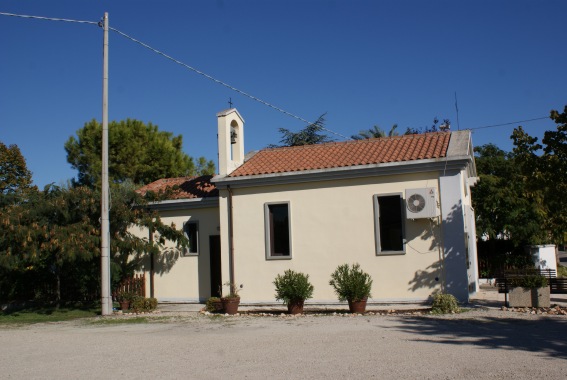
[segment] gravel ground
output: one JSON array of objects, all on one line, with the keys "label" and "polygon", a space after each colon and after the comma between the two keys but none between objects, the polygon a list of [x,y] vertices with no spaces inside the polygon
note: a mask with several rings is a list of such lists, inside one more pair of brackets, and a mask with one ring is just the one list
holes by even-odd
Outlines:
[{"label": "gravel ground", "polygon": [[567,370],[567,316],[547,316],[480,308],[460,314],[440,316],[409,315],[389,316],[269,316],[209,316],[196,313],[159,313],[149,317],[153,322],[142,324],[107,324],[98,319],[20,327],[0,327],[0,378],[4,379],[147,378],[174,379],[215,379],[229,377],[240,379],[277,379],[368,378],[391,379],[526,379],[530,378],[565,379]]}]

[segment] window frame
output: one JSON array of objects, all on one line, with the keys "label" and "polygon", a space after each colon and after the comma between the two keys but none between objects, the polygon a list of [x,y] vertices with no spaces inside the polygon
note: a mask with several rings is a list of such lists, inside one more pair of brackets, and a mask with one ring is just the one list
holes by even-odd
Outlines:
[{"label": "window frame", "polygon": [[[407,242],[406,237],[406,224],[405,201],[403,192],[398,192],[396,193],[386,193],[373,195],[374,213],[375,237],[375,246],[376,256],[405,255],[407,251],[406,246]],[[402,241],[402,250],[382,250],[381,246],[380,229],[380,213],[379,198],[384,197],[390,197],[393,196],[399,196],[400,202],[400,209]]]},{"label": "window frame", "polygon": [[[264,221],[265,243],[265,256],[266,260],[288,260],[292,259],[292,255],[293,251],[292,246],[291,214],[291,203],[288,201],[284,201],[282,202],[268,202],[264,204]],[[271,235],[270,212],[270,207],[275,205],[287,205],[288,219],[288,223],[289,255],[273,255],[271,247]]]},{"label": "window frame", "polygon": [[183,232],[190,242],[191,241],[188,232],[187,234],[187,229],[191,226],[195,226],[196,229],[195,234],[196,241],[195,246],[196,252],[191,252],[190,250],[190,246],[183,249],[183,256],[199,256],[200,249],[199,226],[199,221],[197,220],[189,220],[183,223]]}]

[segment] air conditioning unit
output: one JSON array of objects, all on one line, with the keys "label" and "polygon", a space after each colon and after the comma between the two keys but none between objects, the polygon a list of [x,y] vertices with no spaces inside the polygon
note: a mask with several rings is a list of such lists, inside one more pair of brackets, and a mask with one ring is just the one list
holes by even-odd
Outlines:
[{"label": "air conditioning unit", "polygon": [[439,216],[439,211],[437,203],[437,193],[436,188],[420,188],[416,189],[406,189],[406,197],[407,219],[412,219],[433,218]]}]

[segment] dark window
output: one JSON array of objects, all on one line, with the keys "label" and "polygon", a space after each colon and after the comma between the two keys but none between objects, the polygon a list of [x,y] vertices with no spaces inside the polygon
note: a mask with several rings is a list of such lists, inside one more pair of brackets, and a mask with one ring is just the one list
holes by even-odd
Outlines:
[{"label": "dark window", "polygon": [[403,198],[399,195],[388,195],[386,196],[376,196],[377,210],[378,219],[377,222],[377,231],[378,253],[383,252],[400,252],[404,251],[404,235]]},{"label": "dark window", "polygon": [[193,221],[194,222],[186,222],[184,226],[184,231],[186,236],[189,241],[189,245],[186,249],[185,253],[191,255],[198,255],[198,223]]},{"label": "dark window", "polygon": [[270,257],[289,257],[291,253],[290,248],[289,212],[289,204],[267,204],[267,230],[268,252]]}]

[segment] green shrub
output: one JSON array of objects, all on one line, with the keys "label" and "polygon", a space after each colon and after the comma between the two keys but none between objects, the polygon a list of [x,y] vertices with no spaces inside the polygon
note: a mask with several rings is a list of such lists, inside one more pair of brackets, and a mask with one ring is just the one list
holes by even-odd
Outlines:
[{"label": "green shrub", "polygon": [[457,299],[453,295],[449,294],[436,294],[433,296],[432,311],[433,313],[438,314],[452,313],[456,313],[460,312],[460,308],[459,308]]},{"label": "green shrub", "polygon": [[117,296],[117,301],[120,302],[126,301],[131,302],[138,296],[134,293],[130,292],[119,292]]},{"label": "green shrub", "polygon": [[361,270],[359,264],[355,263],[350,266],[347,264],[340,265],[332,274],[329,283],[334,289],[338,297],[339,301],[360,301],[366,299],[371,296],[372,279],[371,279],[370,275]]},{"label": "green shrub", "polygon": [[136,296],[131,302],[130,308],[135,312],[137,313],[142,312],[148,312],[156,309],[158,303],[156,298],[145,298],[140,296]]},{"label": "green shrub", "polygon": [[287,305],[291,302],[304,300],[312,298],[314,287],[309,281],[309,277],[308,275],[290,270],[286,270],[283,275],[277,275],[273,282],[276,292],[275,296],[277,300],[282,300]]},{"label": "green shrub", "polygon": [[510,287],[520,287],[532,289],[535,288],[539,288],[548,286],[548,282],[546,277],[539,275],[525,275],[527,276],[509,278],[508,282]]},{"label": "green shrub", "polygon": [[222,311],[222,306],[221,299],[218,297],[210,297],[207,301],[205,305],[205,310],[209,312],[218,312]]},{"label": "green shrub", "polygon": [[567,278],[567,268],[566,266],[558,265],[557,268],[557,275],[558,277]]}]

